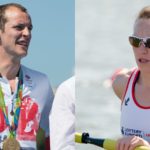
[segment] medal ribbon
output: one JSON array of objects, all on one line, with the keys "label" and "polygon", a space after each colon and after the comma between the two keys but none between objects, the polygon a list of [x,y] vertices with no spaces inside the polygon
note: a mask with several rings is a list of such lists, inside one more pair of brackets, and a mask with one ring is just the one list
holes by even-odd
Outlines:
[{"label": "medal ribbon", "polygon": [[0,108],[2,109],[6,123],[9,127],[10,133],[10,137],[15,137],[16,135],[16,130],[18,126],[19,117],[21,105],[22,96],[23,86],[23,74],[21,68],[19,74],[19,79],[18,84],[16,96],[16,101],[15,105],[16,107],[14,111],[13,119],[11,120],[13,120],[11,125],[10,125],[8,117],[8,111],[7,113],[4,97],[4,95],[2,91],[2,87],[0,85]]}]

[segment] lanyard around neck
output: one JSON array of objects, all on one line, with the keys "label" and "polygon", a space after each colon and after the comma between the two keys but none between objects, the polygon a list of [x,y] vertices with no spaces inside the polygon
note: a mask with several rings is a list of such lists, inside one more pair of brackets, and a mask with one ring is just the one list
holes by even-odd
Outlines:
[{"label": "lanyard around neck", "polygon": [[9,127],[10,135],[10,137],[15,137],[16,134],[16,130],[18,126],[19,117],[21,105],[22,96],[23,86],[23,76],[22,69],[20,69],[19,74],[19,79],[18,84],[17,91],[16,95],[15,108],[13,116],[12,123],[10,124],[8,117],[8,112],[6,108],[5,99],[4,101],[4,96],[1,85],[0,86],[0,109],[2,109],[6,123]]}]

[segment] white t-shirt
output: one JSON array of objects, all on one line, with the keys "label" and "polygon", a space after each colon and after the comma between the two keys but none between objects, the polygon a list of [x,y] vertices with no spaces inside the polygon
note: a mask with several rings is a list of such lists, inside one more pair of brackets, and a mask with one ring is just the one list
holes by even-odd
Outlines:
[{"label": "white t-shirt", "polygon": [[[45,132],[47,137],[48,135],[49,137],[49,126],[48,115],[49,115],[52,104],[53,98],[53,93],[51,88],[47,76],[39,72],[30,69],[23,66],[21,66],[21,68],[23,72],[23,96],[22,103],[19,116],[18,127],[16,131],[16,138],[19,142],[22,150],[36,150],[36,134],[39,127],[41,127]],[[5,104],[8,111],[8,116],[10,124],[11,124],[13,118],[10,114],[10,112],[12,108],[12,99],[14,104],[15,104],[16,99],[15,99],[17,91],[17,87],[16,90],[12,95],[8,80],[4,77],[0,79],[0,84],[2,88],[4,95]],[[8,136],[9,132],[9,128],[6,124],[2,110],[0,108],[0,148],[2,147],[2,143],[4,139]],[[16,86],[18,83],[18,79],[16,79]]]},{"label": "white t-shirt", "polygon": [[75,150],[74,134],[75,132],[75,78],[74,76],[69,79],[61,84],[58,88],[56,92],[56,93],[53,104],[52,109],[50,116],[50,140],[51,150]]}]

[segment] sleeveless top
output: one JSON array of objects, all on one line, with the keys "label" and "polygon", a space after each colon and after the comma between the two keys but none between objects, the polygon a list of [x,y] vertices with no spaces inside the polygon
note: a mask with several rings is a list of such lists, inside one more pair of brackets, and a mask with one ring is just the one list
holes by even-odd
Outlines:
[{"label": "sleeveless top", "polygon": [[143,106],[139,104],[135,97],[135,85],[137,81],[140,71],[137,69],[135,69],[132,73],[128,81],[124,97],[121,109],[121,132],[123,136],[131,136],[133,135],[138,136],[150,142],[150,106]]}]

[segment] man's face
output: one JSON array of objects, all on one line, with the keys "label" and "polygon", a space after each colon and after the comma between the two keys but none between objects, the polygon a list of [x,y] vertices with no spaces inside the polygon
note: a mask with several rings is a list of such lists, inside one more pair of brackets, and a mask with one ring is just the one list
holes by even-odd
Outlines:
[{"label": "man's face", "polygon": [[27,55],[28,47],[30,42],[31,36],[32,25],[29,15],[15,7],[10,7],[5,11],[5,15],[7,19],[7,23],[6,21],[4,28],[4,31],[0,31],[0,47],[2,47],[3,48],[5,53],[14,58],[19,59]]}]

